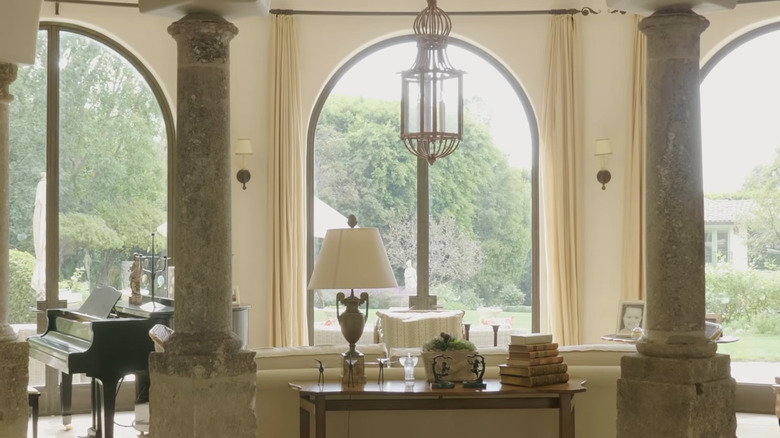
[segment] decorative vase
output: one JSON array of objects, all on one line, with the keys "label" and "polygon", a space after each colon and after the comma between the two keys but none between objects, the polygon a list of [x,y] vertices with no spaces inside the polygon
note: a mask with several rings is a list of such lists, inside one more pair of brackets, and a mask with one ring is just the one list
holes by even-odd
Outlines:
[{"label": "decorative vase", "polygon": [[423,351],[421,355],[423,359],[427,382],[435,382],[432,366],[434,357],[441,355],[448,357],[447,362],[449,368],[448,375],[441,378],[441,380],[446,381],[460,382],[466,380],[471,380],[475,378],[472,368],[468,361],[468,356],[475,354],[475,351],[463,350],[451,350],[449,351]]}]

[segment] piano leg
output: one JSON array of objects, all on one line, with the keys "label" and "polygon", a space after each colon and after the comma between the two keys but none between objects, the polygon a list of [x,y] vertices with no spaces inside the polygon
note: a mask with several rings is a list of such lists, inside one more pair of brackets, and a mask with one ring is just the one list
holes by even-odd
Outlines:
[{"label": "piano leg", "polygon": [[102,407],[100,392],[100,388],[98,382],[95,378],[91,378],[91,403],[92,425],[88,430],[88,437],[94,437],[101,438],[101,427],[100,427]]},{"label": "piano leg", "polygon": [[67,373],[61,372],[60,396],[60,400],[62,412],[62,423],[68,431],[71,427],[71,411],[72,389],[72,375]]},{"label": "piano leg", "polygon": [[98,438],[114,438],[114,420],[116,403],[117,389],[120,378],[104,378],[99,380],[100,393],[101,397],[100,401],[102,409],[103,419],[102,423],[99,424]]}]

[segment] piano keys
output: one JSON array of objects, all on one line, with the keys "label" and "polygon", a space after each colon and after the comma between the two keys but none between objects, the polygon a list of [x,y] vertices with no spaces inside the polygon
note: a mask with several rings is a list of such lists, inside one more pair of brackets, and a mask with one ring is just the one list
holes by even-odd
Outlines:
[{"label": "piano keys", "polygon": [[27,338],[30,345],[30,356],[60,371],[62,376],[61,397],[64,424],[69,424],[72,374],[83,373],[92,378],[92,405],[93,425],[89,435],[101,438],[113,438],[113,428],[116,396],[119,382],[124,376],[135,373],[144,373],[148,371],[148,356],[154,349],[154,344],[148,333],[151,328],[161,321],[154,319],[111,317],[110,312],[122,294],[110,287],[95,289],[79,310],[51,309],[47,311],[48,325],[43,335]]}]

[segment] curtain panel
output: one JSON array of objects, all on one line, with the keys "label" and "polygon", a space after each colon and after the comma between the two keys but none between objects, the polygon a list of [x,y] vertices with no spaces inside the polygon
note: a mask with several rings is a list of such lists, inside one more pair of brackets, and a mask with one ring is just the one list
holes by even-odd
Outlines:
[{"label": "curtain panel", "polygon": [[581,111],[580,84],[581,72],[579,56],[580,42],[575,18],[571,15],[552,16],[551,24],[546,86],[542,119],[541,172],[542,221],[544,226],[543,236],[546,253],[547,275],[547,295],[550,330],[557,342],[566,345],[580,344],[579,314],[580,288],[580,208],[579,204],[581,197],[578,191],[579,172],[577,166],[581,140]]},{"label": "curtain panel", "polygon": [[630,111],[631,115],[628,146],[626,153],[626,186],[624,202],[624,223],[623,236],[621,298],[627,300],[643,300],[645,295],[645,265],[644,204],[645,172],[646,88],[645,64],[646,60],[646,39],[639,29],[639,23],[643,17],[637,15],[634,19],[634,39],[632,59],[633,77]]},{"label": "curtain panel", "polygon": [[273,71],[271,75],[273,95],[271,115],[272,144],[269,150],[269,235],[271,243],[269,286],[269,301],[267,305],[270,316],[268,320],[271,345],[276,347],[308,345],[306,325],[305,247],[305,204],[304,189],[305,149],[300,97],[300,77],[298,65],[298,44],[294,16],[277,15],[274,20],[272,41]]}]

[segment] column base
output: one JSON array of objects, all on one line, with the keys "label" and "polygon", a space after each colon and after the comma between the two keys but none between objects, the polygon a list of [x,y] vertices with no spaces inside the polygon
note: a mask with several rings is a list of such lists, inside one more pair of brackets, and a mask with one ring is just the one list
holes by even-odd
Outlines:
[{"label": "column base", "polygon": [[652,357],[636,354],[623,357],[621,364],[621,377],[617,383],[617,437],[650,438],[680,436],[718,438],[734,438],[736,434],[735,395],[736,383],[730,375],[730,356],[718,354],[708,358],[666,358]]},{"label": "column base", "polygon": [[29,346],[27,342],[2,342],[0,348],[0,395],[0,437],[27,437],[29,410],[27,386],[28,382]]},{"label": "column base", "polygon": [[242,350],[234,353],[217,353],[206,355],[181,355],[167,352],[150,354],[150,436],[171,438],[210,438],[220,436],[242,438],[256,438],[255,396],[256,390],[256,366],[254,360],[255,352]]}]

